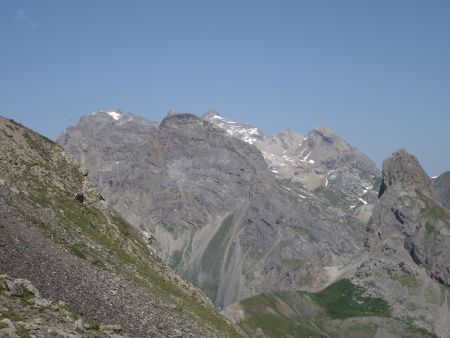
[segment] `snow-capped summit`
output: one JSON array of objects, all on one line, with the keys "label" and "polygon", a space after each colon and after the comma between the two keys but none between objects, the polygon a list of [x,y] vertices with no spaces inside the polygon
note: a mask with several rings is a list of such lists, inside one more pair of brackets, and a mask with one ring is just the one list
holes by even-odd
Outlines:
[{"label": "snow-capped summit", "polygon": [[224,130],[230,135],[238,138],[250,144],[253,144],[259,140],[263,139],[263,133],[257,128],[248,124],[234,121],[224,118],[217,112],[213,111],[209,111],[201,117],[209,122],[214,124]]},{"label": "snow-capped summit", "polygon": [[107,111],[106,113],[110,116],[115,120],[119,120],[119,118],[123,115],[120,112],[116,111]]},{"label": "snow-capped summit", "polygon": [[117,121],[124,115],[125,115],[121,110],[117,109],[113,109],[109,110],[103,110],[95,112],[94,111],[91,115],[103,114],[107,114],[109,116],[113,119]]}]

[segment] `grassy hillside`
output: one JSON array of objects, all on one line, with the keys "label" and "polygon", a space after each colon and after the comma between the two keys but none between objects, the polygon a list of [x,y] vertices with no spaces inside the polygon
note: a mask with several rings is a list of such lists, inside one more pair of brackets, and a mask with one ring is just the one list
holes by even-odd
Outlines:
[{"label": "grassy hillside", "polygon": [[393,318],[388,304],[380,298],[365,296],[363,290],[346,278],[335,283],[318,293],[311,293],[287,291],[266,293],[249,298],[240,302],[238,308],[227,310],[229,315],[237,319],[238,323],[250,336],[273,337],[368,337],[382,336],[415,337],[436,337],[435,335],[406,321]]}]

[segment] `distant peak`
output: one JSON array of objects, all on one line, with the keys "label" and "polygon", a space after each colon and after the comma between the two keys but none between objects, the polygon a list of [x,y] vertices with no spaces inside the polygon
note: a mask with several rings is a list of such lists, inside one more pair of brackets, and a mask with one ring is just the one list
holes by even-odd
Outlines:
[{"label": "distant peak", "polygon": [[110,116],[115,120],[119,120],[122,115],[122,114],[116,111],[107,111],[106,113]]},{"label": "distant peak", "polygon": [[102,110],[97,112],[95,112],[90,115],[95,115],[104,113],[105,114],[106,114],[115,120],[119,120],[122,117],[123,113],[120,109],[110,109],[106,110]]},{"label": "distant peak", "polygon": [[295,132],[289,129],[283,129],[281,130],[276,134],[281,135],[298,135]]},{"label": "distant peak", "polygon": [[173,127],[187,126],[192,123],[198,123],[205,122],[197,116],[190,113],[178,113],[171,111],[170,111],[160,124],[160,128]]},{"label": "distant peak", "polygon": [[316,127],[318,128],[314,128],[312,132],[313,132],[317,133],[326,137],[336,137],[337,135],[336,133],[329,128],[325,127]]},{"label": "distant peak", "polygon": [[204,114],[203,114],[202,118],[221,118],[220,114],[216,111],[212,110],[209,110],[209,111]]},{"label": "distant peak", "polygon": [[399,149],[393,153],[390,157],[383,162],[382,179],[382,185],[379,194],[380,197],[386,190],[397,183],[402,182],[409,184],[413,184],[419,187],[423,191],[427,192],[430,196],[434,196],[434,191],[431,179],[429,177],[425,172],[416,157],[410,154],[404,149]]},{"label": "distant peak", "polygon": [[321,128],[316,128],[309,132],[308,134],[308,138],[312,138],[321,143],[323,141],[330,144],[338,142],[339,143],[343,141],[337,134],[330,129],[323,127],[319,127]]}]

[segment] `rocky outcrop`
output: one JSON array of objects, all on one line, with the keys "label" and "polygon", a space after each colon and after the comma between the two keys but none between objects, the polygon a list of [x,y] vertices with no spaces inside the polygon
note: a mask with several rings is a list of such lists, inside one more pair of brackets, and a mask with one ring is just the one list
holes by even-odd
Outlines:
[{"label": "rocky outcrop", "polygon": [[400,149],[383,163],[382,186],[367,229],[366,245],[368,249],[367,256],[355,265],[356,269],[349,275],[354,283],[365,290],[365,294],[379,296],[389,303],[392,309],[392,316],[403,319],[440,337],[450,337],[448,302],[449,296],[449,269],[450,217],[448,213],[434,198],[435,194],[431,180],[426,174],[415,157]]},{"label": "rocky outcrop", "polygon": [[383,179],[378,204],[375,208],[368,228],[369,234],[366,242],[369,248],[373,248],[393,239],[401,243],[418,265],[424,266],[433,278],[446,285],[450,285],[450,215],[434,198],[435,194],[432,181],[424,171],[415,157],[409,154],[404,150],[399,150],[383,163]]},{"label": "rocky outcrop", "polygon": [[0,322],[0,337],[9,337],[13,338],[26,337],[70,337],[74,338],[89,337],[98,337],[125,338],[125,335],[120,334],[122,330],[120,325],[108,325],[97,321],[89,320],[84,320],[82,316],[69,310],[64,302],[60,301],[53,301],[41,297],[39,292],[30,281],[23,279],[15,279],[5,275],[0,275],[0,315],[2,319]]},{"label": "rocky outcrop", "polygon": [[[304,295],[300,292],[274,292],[262,294],[242,301],[227,308],[224,313],[238,322],[248,332],[269,336],[296,335],[311,335],[320,328],[318,335],[328,333],[340,337],[351,335],[359,336],[384,337],[425,336],[446,338],[450,336],[450,326],[448,272],[449,215],[434,198],[434,192],[429,179],[415,157],[401,149],[383,163],[383,189],[378,200],[374,200],[374,212],[369,222],[366,243],[368,250],[345,267],[339,274],[352,283],[344,287],[346,279],[341,279],[318,293]],[[366,301],[370,310],[377,310],[368,317],[362,312]],[[350,302],[344,299],[351,296],[354,300]],[[355,305],[355,312],[348,312]],[[329,310],[318,308],[319,304]],[[377,312],[384,308],[386,312]],[[280,325],[274,326],[274,321]]]},{"label": "rocky outcrop", "polygon": [[[183,276],[202,288],[219,308],[266,290],[301,288],[315,288],[335,278],[337,272],[362,250],[364,225],[351,214],[330,205],[300,184],[293,184],[277,178],[268,166],[266,159],[254,143],[237,136],[216,124],[190,114],[170,114],[157,127],[148,128],[146,135],[139,133],[139,142],[124,142],[116,144],[124,132],[131,141],[135,126],[124,123],[116,127],[118,122],[104,113],[98,113],[81,119],[79,124],[71,128],[58,140],[66,151],[74,155],[89,172],[88,177],[100,190],[106,201],[131,223],[146,233],[159,255]],[[208,119],[223,120],[211,113]]]},{"label": "rocky outcrop", "polygon": [[397,184],[409,185],[413,185],[431,197],[435,197],[435,193],[432,181],[422,168],[418,160],[414,156],[409,154],[404,148],[393,153],[392,156],[383,162],[382,183],[380,188],[379,197],[381,197],[386,190]]}]

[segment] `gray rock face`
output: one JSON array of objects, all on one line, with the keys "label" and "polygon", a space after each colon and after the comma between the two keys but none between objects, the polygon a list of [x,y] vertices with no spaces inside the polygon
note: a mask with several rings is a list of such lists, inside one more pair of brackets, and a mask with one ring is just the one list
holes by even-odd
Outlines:
[{"label": "gray rock face", "polygon": [[[69,152],[89,171],[88,177],[99,189],[110,205],[131,223],[142,230],[162,258],[183,276],[202,288],[219,308],[266,290],[309,288],[317,288],[335,278],[338,272],[362,250],[365,226],[350,213],[330,205],[322,198],[315,195],[299,184],[291,184],[274,176],[259,149],[240,136],[232,135],[221,127],[211,123],[206,119],[223,120],[211,115],[202,119],[190,114],[170,114],[159,124],[146,121],[145,127],[120,122],[102,112],[82,118],[77,126],[68,129],[57,141]],[[133,115],[131,121],[138,121]]]},{"label": "gray rock face", "polygon": [[435,194],[431,180],[426,174],[415,157],[400,149],[383,163],[383,177],[378,200],[375,204],[372,216],[368,224],[366,242],[368,253],[356,266],[355,272],[351,274],[352,281],[365,289],[366,294],[380,296],[390,304],[393,317],[405,319],[441,337],[449,337],[450,333],[448,323],[450,318],[448,301],[449,297],[450,217],[448,213],[434,198]]},{"label": "gray rock face", "polygon": [[24,295],[27,292],[38,298],[40,297],[38,290],[34,287],[30,281],[23,279],[16,279],[11,281],[9,280],[6,281],[6,285],[9,291],[13,296],[17,296],[20,297]]},{"label": "gray rock face", "polygon": [[450,209],[450,171],[447,171],[438,177],[433,180],[433,182],[435,189],[437,198],[441,203],[442,205],[448,209]]},{"label": "gray rock face", "polygon": [[413,184],[431,197],[435,197],[435,194],[432,181],[425,172],[416,158],[405,150],[401,149],[393,153],[391,157],[384,161],[383,165],[382,180],[379,196],[382,196],[385,190],[399,183]]},{"label": "gray rock face", "polygon": [[369,235],[366,242],[368,247],[372,248],[394,238],[403,245],[417,264],[424,266],[433,278],[446,285],[450,285],[450,214],[434,199],[435,193],[431,179],[426,174],[415,157],[409,154],[404,150],[399,150],[383,163],[383,178],[378,205],[374,209],[373,215],[368,227]]}]

